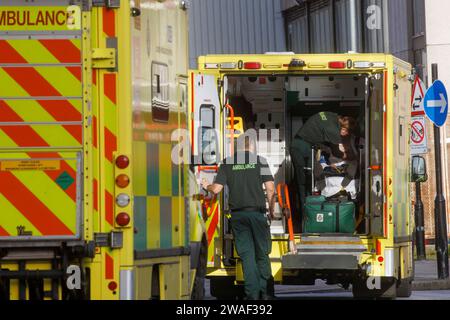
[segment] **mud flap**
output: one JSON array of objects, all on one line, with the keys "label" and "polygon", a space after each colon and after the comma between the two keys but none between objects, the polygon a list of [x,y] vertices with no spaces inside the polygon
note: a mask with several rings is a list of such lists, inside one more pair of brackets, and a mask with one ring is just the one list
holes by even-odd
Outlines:
[{"label": "mud flap", "polygon": [[391,277],[366,277],[362,278],[355,279],[352,285],[352,290],[354,298],[359,299],[395,299],[397,296],[397,282],[395,278]]}]

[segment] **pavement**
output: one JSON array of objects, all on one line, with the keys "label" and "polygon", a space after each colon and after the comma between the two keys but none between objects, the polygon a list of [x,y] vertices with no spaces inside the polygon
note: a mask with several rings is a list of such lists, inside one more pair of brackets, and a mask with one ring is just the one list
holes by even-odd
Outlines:
[{"label": "pavement", "polygon": [[424,260],[422,261],[415,261],[415,278],[413,282],[413,291],[443,290],[450,290],[450,279],[444,280],[438,280],[437,261],[435,260]]}]

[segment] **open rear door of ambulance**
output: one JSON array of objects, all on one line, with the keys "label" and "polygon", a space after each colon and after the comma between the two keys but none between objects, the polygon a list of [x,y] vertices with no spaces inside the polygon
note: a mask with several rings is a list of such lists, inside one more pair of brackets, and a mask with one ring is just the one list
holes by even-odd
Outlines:
[{"label": "open rear door of ambulance", "polygon": [[387,210],[385,194],[386,178],[387,171],[386,164],[387,151],[386,150],[386,111],[387,103],[385,90],[387,90],[386,80],[387,74],[379,73],[372,75],[369,79],[369,91],[366,113],[366,139],[368,146],[366,154],[367,167],[366,174],[366,181],[368,181],[366,193],[366,217],[369,217],[368,225],[369,235],[376,237],[382,237],[385,235]]},{"label": "open rear door of ambulance", "polygon": [[83,108],[81,7],[71,5],[72,1],[59,1],[55,2],[36,0],[31,4],[26,1],[1,1],[0,6],[1,22],[0,27],[0,206],[0,246],[23,246],[27,243],[47,245],[81,239],[82,206],[83,126]]},{"label": "open rear door of ambulance", "polygon": [[[219,77],[217,73],[212,73],[196,71],[189,71],[191,90],[190,103],[190,129],[191,165],[199,183],[203,178],[212,184],[217,173],[220,162],[223,158],[222,137],[223,116],[222,107],[220,99]],[[208,267],[214,267],[214,259],[220,266],[220,258],[215,258],[214,246],[216,242],[224,238],[220,231],[222,226],[227,226],[226,218],[220,214],[220,202],[218,198],[209,196],[203,202],[203,215],[206,219],[206,229],[208,244]]]}]

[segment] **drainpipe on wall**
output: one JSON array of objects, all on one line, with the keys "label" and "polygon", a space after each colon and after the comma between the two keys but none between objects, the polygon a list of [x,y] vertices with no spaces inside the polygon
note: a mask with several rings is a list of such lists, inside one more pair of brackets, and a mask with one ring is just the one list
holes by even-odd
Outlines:
[{"label": "drainpipe on wall", "polygon": [[388,0],[383,0],[383,4],[382,2],[383,8],[383,31],[384,47],[384,51],[386,54],[390,53],[389,36],[389,21],[388,4]]},{"label": "drainpipe on wall", "polygon": [[358,50],[358,46],[357,27],[357,12],[356,8],[357,8],[356,4],[356,0],[351,0],[349,1],[350,11],[350,51],[355,52],[359,51]]}]

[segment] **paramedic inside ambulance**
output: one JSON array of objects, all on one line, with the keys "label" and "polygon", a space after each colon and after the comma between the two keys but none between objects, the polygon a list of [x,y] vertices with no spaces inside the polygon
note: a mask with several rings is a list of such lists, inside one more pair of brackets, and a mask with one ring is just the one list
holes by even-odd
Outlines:
[{"label": "paramedic inside ambulance", "polygon": [[321,112],[314,115],[308,119],[297,133],[292,142],[290,151],[295,172],[297,189],[300,199],[301,209],[305,203],[306,193],[306,181],[305,168],[312,168],[312,153],[313,147],[317,147],[342,160],[354,160],[354,154],[347,146],[347,142],[356,124],[353,118],[345,116],[341,116],[335,113],[329,112]]}]

